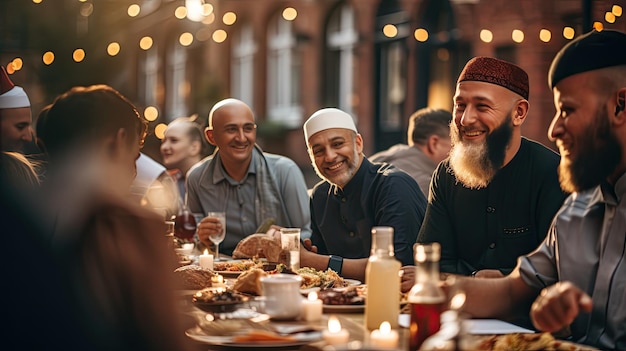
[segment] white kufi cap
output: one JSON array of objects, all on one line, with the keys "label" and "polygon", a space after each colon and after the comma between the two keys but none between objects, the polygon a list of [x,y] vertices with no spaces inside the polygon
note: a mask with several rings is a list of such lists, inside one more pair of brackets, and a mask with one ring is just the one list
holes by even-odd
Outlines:
[{"label": "white kufi cap", "polygon": [[320,110],[319,110],[309,117],[309,119],[303,124],[305,139],[308,143],[309,138],[316,133],[327,129],[338,128],[348,129],[357,132],[357,130],[352,116],[341,110],[334,108],[325,108]]},{"label": "white kufi cap", "polygon": [[30,107],[30,102],[24,90],[20,86],[15,86],[8,76],[3,66],[0,66],[0,109],[20,108],[25,107]]}]

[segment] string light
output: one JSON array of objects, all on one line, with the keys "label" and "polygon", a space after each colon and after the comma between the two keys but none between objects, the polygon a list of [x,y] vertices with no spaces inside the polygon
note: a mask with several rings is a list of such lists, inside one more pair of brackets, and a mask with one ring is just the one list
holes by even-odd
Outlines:
[{"label": "string light", "polygon": [[193,35],[191,33],[187,32],[184,33],[179,36],[179,43],[183,46],[188,46],[192,44],[194,39]]},{"label": "string light", "polygon": [[428,40],[429,36],[427,29],[419,28],[415,30],[414,35],[415,39],[418,41],[422,42],[426,42]]},{"label": "string light", "polygon": [[158,118],[159,114],[158,110],[156,107],[152,106],[149,106],[144,109],[144,116],[146,120],[150,121],[154,121]]},{"label": "string light", "polygon": [[517,43],[522,43],[524,40],[524,35],[523,31],[516,29],[512,31],[512,40]]},{"label": "string light", "polygon": [[298,14],[296,9],[292,7],[288,7],[283,10],[282,15],[283,18],[288,21],[292,21],[295,20]]},{"label": "string light", "polygon": [[484,29],[483,28],[480,32],[480,38],[483,42],[488,43],[490,43],[493,39],[493,34],[490,30]]},{"label": "string light", "polygon": [[236,14],[233,12],[227,12],[223,15],[222,20],[224,24],[229,26],[235,23],[237,19],[237,18]]},{"label": "string light", "polygon": [[396,26],[392,24],[386,24],[383,28],[383,34],[387,37],[391,38],[395,37],[398,33],[398,30]]},{"label": "string light", "polygon": [[111,42],[107,47],[107,53],[111,56],[115,56],[119,53],[121,48],[119,43],[115,42]]},{"label": "string light", "polygon": [[227,37],[227,35],[226,31],[220,29],[213,32],[212,37],[213,41],[217,43],[221,43],[225,41]]},{"label": "string light", "polygon": [[86,54],[84,50],[85,49],[79,48],[75,50],[74,51],[72,56],[74,60],[74,61],[78,63],[83,61],[85,59],[86,55]]},{"label": "string light", "polygon": [[137,4],[131,4],[128,8],[127,12],[130,17],[135,17],[139,15],[141,9],[139,5]]},{"label": "string light", "polygon": [[552,34],[551,33],[548,29],[541,29],[539,35],[540,40],[543,42],[549,42],[551,39]]}]

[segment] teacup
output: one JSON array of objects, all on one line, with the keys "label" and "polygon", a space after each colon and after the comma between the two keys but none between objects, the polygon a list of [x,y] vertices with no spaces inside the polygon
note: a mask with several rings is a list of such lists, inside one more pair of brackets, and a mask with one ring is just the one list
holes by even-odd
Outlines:
[{"label": "teacup", "polygon": [[286,320],[290,320],[297,319],[301,312],[303,298],[300,292],[300,288],[302,279],[299,275],[285,274],[275,274],[266,276],[260,278],[262,292],[264,299],[264,311],[271,319]]}]

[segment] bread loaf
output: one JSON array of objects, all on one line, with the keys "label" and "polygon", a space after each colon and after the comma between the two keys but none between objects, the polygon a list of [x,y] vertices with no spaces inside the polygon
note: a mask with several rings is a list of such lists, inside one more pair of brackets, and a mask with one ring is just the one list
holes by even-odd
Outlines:
[{"label": "bread loaf", "polygon": [[232,256],[234,258],[266,258],[268,262],[279,262],[281,251],[281,245],[280,240],[269,235],[256,233],[248,236],[240,241],[234,250]]},{"label": "bread loaf", "polygon": [[260,278],[268,274],[259,268],[253,268],[239,275],[233,285],[233,290],[237,291],[241,293],[245,293],[259,296],[262,295],[262,289],[261,285]]},{"label": "bread loaf", "polygon": [[186,290],[198,290],[206,288],[212,286],[211,279],[215,274],[215,273],[209,270],[204,269],[196,265],[186,265],[176,269],[174,272],[178,283],[180,288]]}]

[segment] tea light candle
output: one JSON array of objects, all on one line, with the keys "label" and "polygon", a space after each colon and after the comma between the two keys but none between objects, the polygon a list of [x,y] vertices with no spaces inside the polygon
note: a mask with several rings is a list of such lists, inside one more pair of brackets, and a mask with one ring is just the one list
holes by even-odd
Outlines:
[{"label": "tea light candle", "polygon": [[330,345],[343,344],[347,343],[349,339],[349,332],[346,330],[341,328],[341,325],[339,321],[336,316],[330,316],[328,323],[328,329],[323,331],[322,334],[323,339],[326,343]]},{"label": "tea light candle", "polygon": [[314,321],[318,321],[321,319],[322,313],[323,308],[322,301],[318,299],[318,296],[316,292],[310,292],[307,299],[302,302],[302,318],[306,321],[312,322]]},{"label": "tea light candle", "polygon": [[213,270],[214,266],[214,262],[213,255],[208,254],[208,250],[205,249],[204,253],[203,254],[199,256],[199,263],[200,267],[211,270]]},{"label": "tea light candle", "polygon": [[383,321],[380,326],[379,329],[372,331],[370,337],[370,342],[372,346],[382,348],[386,348],[390,349],[397,348],[399,336],[397,331],[391,329],[390,323],[386,321]]}]

